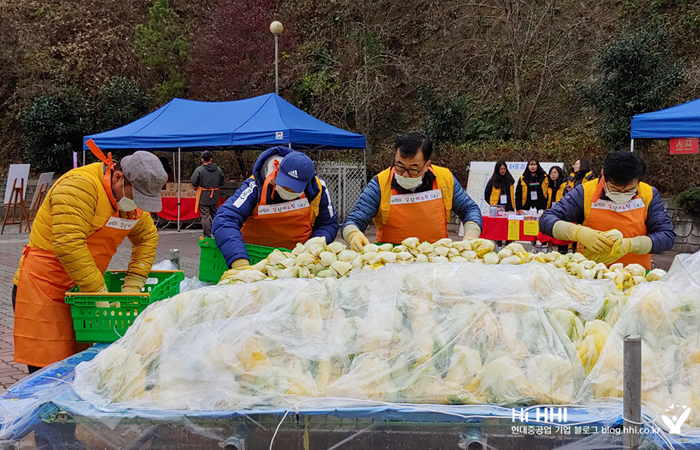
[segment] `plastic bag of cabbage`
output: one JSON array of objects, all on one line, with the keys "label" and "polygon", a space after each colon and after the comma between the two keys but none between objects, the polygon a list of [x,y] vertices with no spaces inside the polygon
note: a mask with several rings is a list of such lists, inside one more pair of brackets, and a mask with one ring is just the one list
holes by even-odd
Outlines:
[{"label": "plastic bag of cabbage", "polygon": [[681,255],[677,256],[667,276],[659,281],[634,288],[619,313],[619,319],[611,329],[607,330],[609,337],[601,341],[598,350],[600,355],[578,397],[578,401],[587,403],[597,399],[623,396],[623,351],[624,337],[630,335],[642,337],[642,399],[645,406],[653,408],[658,415],[681,416],[686,409],[691,408],[684,427],[700,427],[700,252],[692,255]]},{"label": "plastic bag of cabbage", "polygon": [[582,322],[594,320],[603,309],[606,295],[616,290],[613,280],[577,280],[550,264],[492,265],[465,262],[403,265],[394,264],[370,271],[354,271],[345,278],[285,279],[207,287],[149,305],[123,337],[100,353],[93,361],[78,366],[74,387],[78,394],[100,408],[210,409],[243,409],[256,407],[323,406],[345,406],[370,401],[427,403],[566,404],[573,402],[586,375],[576,346],[583,336]]}]

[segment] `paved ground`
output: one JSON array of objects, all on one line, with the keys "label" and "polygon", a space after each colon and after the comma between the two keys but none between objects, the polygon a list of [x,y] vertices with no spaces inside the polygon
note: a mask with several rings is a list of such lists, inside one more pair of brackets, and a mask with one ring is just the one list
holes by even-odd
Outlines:
[{"label": "paved ground", "polygon": [[[28,243],[28,237],[26,233],[18,234],[15,226],[5,230],[5,234],[0,235],[0,393],[9,386],[27,375],[26,366],[18,364],[13,362],[14,347],[12,334],[13,324],[13,312],[11,302],[12,279],[20,258],[24,244]],[[179,232],[173,229],[167,229],[159,231],[160,241],[156,257],[156,262],[170,258],[170,249],[180,249],[181,266],[187,277],[193,277],[197,275],[199,263],[199,252],[198,241],[202,230],[183,230]],[[121,245],[110,266],[113,269],[125,269],[128,262],[131,248],[131,244],[127,240]],[[662,255],[655,255],[653,259],[657,267],[668,269],[676,253],[672,252],[667,252]],[[376,233],[372,230],[368,230],[368,237],[372,241]],[[459,239],[456,233],[450,231],[450,238]]]}]

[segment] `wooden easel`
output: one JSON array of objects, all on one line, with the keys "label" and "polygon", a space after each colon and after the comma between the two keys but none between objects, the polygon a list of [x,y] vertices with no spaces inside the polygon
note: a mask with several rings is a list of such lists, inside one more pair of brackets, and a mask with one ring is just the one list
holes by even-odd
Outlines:
[{"label": "wooden easel", "polygon": [[[6,209],[0,234],[3,234],[6,225],[11,225],[18,224],[20,233],[22,232],[23,218],[26,219],[27,229],[30,229],[29,217],[27,213],[24,197],[24,179],[20,179],[20,187],[17,186],[17,178],[13,182],[13,188],[11,192],[9,204],[4,205]],[[8,222],[8,219],[10,208],[12,208],[12,215],[11,222]],[[16,219],[17,207],[20,207],[20,215],[19,219]]]},{"label": "wooden easel", "polygon": [[35,192],[34,198],[32,202],[32,207],[29,213],[29,220],[25,229],[25,231],[30,231],[30,227],[29,222],[32,222],[35,218],[37,213],[45,198],[48,191],[48,184],[42,184],[39,189],[39,191]]}]

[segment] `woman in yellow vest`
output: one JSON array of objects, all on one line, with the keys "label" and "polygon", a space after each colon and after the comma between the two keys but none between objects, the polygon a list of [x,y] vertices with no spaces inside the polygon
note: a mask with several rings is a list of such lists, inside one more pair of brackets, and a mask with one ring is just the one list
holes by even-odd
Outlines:
[{"label": "woman in yellow vest", "polygon": [[515,191],[514,187],[515,181],[508,169],[505,161],[498,161],[495,166],[493,175],[486,185],[485,192],[485,200],[492,206],[501,206],[506,211],[515,211]]},{"label": "woman in yellow vest", "polygon": [[411,133],[398,139],[395,144],[394,163],[371,180],[343,225],[343,237],[356,252],[369,243],[364,233],[370,222],[374,222],[377,228],[377,242],[400,244],[405,238],[416,237],[423,241],[434,242],[448,236],[447,225],[450,218],[450,211],[454,211],[465,225],[465,239],[477,238],[480,234],[482,221],[481,212],[449,170],[431,164],[432,145],[428,138],[419,133]]},{"label": "woman in yellow vest", "polygon": [[546,173],[539,163],[538,159],[530,159],[524,173],[520,178],[515,194],[517,210],[527,210],[534,207],[538,210],[542,210],[546,209],[548,201],[548,178]]},{"label": "woman in yellow vest", "polygon": [[568,178],[566,190],[567,192],[571,190],[575,187],[587,181],[590,181],[596,178],[592,172],[590,168],[590,164],[588,160],[582,157],[573,164],[573,171]]},{"label": "woman in yellow vest", "polygon": [[[625,264],[637,263],[649,270],[651,266],[651,253],[659,253],[672,248],[675,242],[675,233],[658,191],[642,181],[646,167],[644,163],[636,154],[626,151],[619,151],[608,154],[600,179],[586,182],[574,188],[540,218],[540,231],[557,239],[576,241],[596,254],[595,260],[609,265],[618,262]],[[612,229],[618,229],[623,235],[621,242],[614,242],[603,233]]]},{"label": "woman in yellow vest", "polygon": [[552,205],[561,200],[566,191],[567,183],[567,178],[562,168],[558,166],[554,166],[549,170],[548,202],[547,209],[551,209]]}]

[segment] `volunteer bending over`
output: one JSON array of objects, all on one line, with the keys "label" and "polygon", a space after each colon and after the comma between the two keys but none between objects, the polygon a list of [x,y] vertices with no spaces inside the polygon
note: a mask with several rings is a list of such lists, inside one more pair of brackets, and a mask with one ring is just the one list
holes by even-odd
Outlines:
[{"label": "volunteer bending over", "polygon": [[38,212],[14,280],[13,301],[16,305],[14,327],[15,361],[29,365],[30,373],[90,347],[76,342],[70,307],[64,303],[65,292],[77,285],[81,292],[108,292],[104,280],[104,273],[122,241],[128,237],[133,246],[126,276],[121,291],[127,293],[138,293],[144,285],[154,260],[159,237],[150,214],[142,211],[157,212],[161,210],[160,191],[167,179],[167,175],[157,157],[151,153],[139,151],[115,164],[94,146],[93,151],[103,161],[71,170],[61,177],[49,191]]},{"label": "volunteer bending over", "polygon": [[[651,270],[651,253],[659,253],[672,248],[676,237],[673,227],[657,190],[642,181],[647,166],[636,154],[626,151],[618,151],[607,155],[601,179],[588,181],[574,188],[540,218],[540,229],[543,233],[558,239],[575,241],[596,254],[595,260],[609,265],[618,262],[625,264],[637,263]],[[612,229],[618,229],[623,235],[622,242],[615,242],[603,233]]]},{"label": "volunteer bending over", "polygon": [[324,181],[315,175],[313,163],[308,156],[285,147],[273,147],[262,153],[254,165],[253,174],[220,208],[213,222],[213,234],[228,266],[235,269],[241,269],[249,265],[249,257],[244,243],[273,247],[293,249],[297,243],[303,243],[313,237],[324,237],[327,243],[334,241],[339,227],[337,216]]},{"label": "volunteer bending over", "polygon": [[399,244],[406,238],[416,237],[423,241],[433,242],[448,237],[447,224],[450,218],[450,211],[454,210],[464,224],[465,232],[464,239],[478,238],[482,228],[482,218],[480,209],[464,190],[448,169],[431,165],[432,143],[421,133],[411,133],[398,139],[395,144],[394,162],[391,167],[381,172],[371,180],[343,225],[343,237],[353,250],[358,251],[370,242],[363,233],[373,220],[377,228],[376,242]]}]

